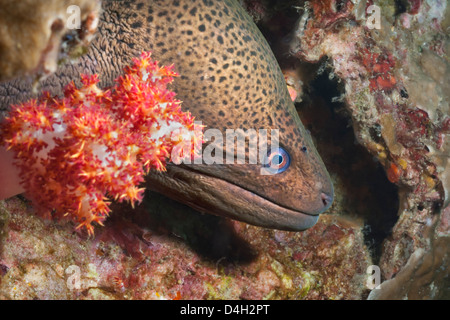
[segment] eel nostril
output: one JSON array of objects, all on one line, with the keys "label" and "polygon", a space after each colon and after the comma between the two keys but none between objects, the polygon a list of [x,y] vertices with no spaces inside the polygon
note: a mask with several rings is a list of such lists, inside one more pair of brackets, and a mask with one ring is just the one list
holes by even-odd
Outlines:
[{"label": "eel nostril", "polygon": [[324,193],[321,193],[321,197],[323,205],[326,207],[328,207],[333,201],[333,197],[330,196]]}]

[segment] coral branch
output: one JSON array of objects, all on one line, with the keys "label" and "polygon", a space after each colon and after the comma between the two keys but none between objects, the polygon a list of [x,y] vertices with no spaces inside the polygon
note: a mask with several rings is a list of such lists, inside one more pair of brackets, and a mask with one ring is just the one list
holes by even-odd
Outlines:
[{"label": "coral branch", "polygon": [[159,67],[156,61],[152,60],[149,53],[144,52],[139,59],[134,59],[132,65],[124,69],[125,74],[117,79],[113,87],[102,90],[98,88],[98,75],[82,76],[82,85],[79,89],[72,83],[67,86],[62,99],[51,97],[49,93],[44,93],[40,99],[14,106],[0,129],[0,135],[6,146],[15,153],[15,163],[20,169],[21,181],[40,214],[60,219],[66,217],[76,222],[79,228],[84,226],[89,233],[93,233],[93,221],[101,225],[108,215],[110,199],[121,201],[128,200],[133,205],[141,201],[144,189],[139,186],[150,169],[164,171],[167,159],[171,157],[176,164],[199,153],[202,141],[202,130],[194,129],[194,117],[181,111],[180,102],[167,87],[177,75],[173,70],[173,66]]}]

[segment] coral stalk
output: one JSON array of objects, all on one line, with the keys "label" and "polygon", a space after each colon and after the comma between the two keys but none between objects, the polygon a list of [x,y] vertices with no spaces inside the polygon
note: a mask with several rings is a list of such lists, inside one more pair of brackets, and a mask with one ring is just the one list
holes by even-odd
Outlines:
[{"label": "coral stalk", "polygon": [[63,98],[52,97],[46,92],[38,99],[14,106],[0,129],[0,136],[6,147],[15,153],[15,163],[20,169],[21,182],[40,214],[60,219],[66,217],[77,223],[79,228],[84,226],[89,234],[93,233],[93,222],[102,225],[108,215],[110,200],[129,201],[133,206],[142,200],[144,189],[139,187],[150,169],[164,171],[168,158],[176,163],[198,154],[202,141],[201,126],[194,129],[194,119],[189,112],[182,112],[179,101],[175,99],[175,94],[166,88],[177,74],[173,70],[173,66],[159,67],[157,62],[152,60],[149,53],[144,52],[139,59],[134,59],[132,65],[124,68],[124,75],[119,77],[113,87],[102,90],[97,86],[99,80],[97,75],[81,77],[82,86],[78,89],[73,82],[66,87]]}]

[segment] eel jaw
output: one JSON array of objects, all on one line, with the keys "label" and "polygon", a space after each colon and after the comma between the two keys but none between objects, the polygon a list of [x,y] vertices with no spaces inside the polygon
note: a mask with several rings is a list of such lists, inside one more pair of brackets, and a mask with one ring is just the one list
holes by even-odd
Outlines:
[{"label": "eel jaw", "polygon": [[184,168],[180,166],[167,166],[167,173],[151,172],[147,177],[147,188],[154,191],[161,193],[173,199],[186,204],[195,209],[201,212],[225,217],[236,220],[242,221],[256,226],[289,231],[303,231],[315,225],[319,218],[319,215],[313,215],[283,207],[272,202],[256,194],[241,187],[219,178],[203,174],[200,172]]}]

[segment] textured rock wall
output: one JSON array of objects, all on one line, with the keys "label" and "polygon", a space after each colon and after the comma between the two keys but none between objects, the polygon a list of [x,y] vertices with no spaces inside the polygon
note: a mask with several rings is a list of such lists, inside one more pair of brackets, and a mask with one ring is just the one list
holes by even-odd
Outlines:
[{"label": "textured rock wall", "polygon": [[[24,0],[20,1],[0,0],[0,81],[5,81],[14,78],[26,76],[44,77],[56,70],[58,62],[64,59],[75,57],[84,51],[96,29],[100,12],[100,0]],[[73,29],[76,11],[70,10],[69,6],[75,6],[79,8],[80,27]]]}]

